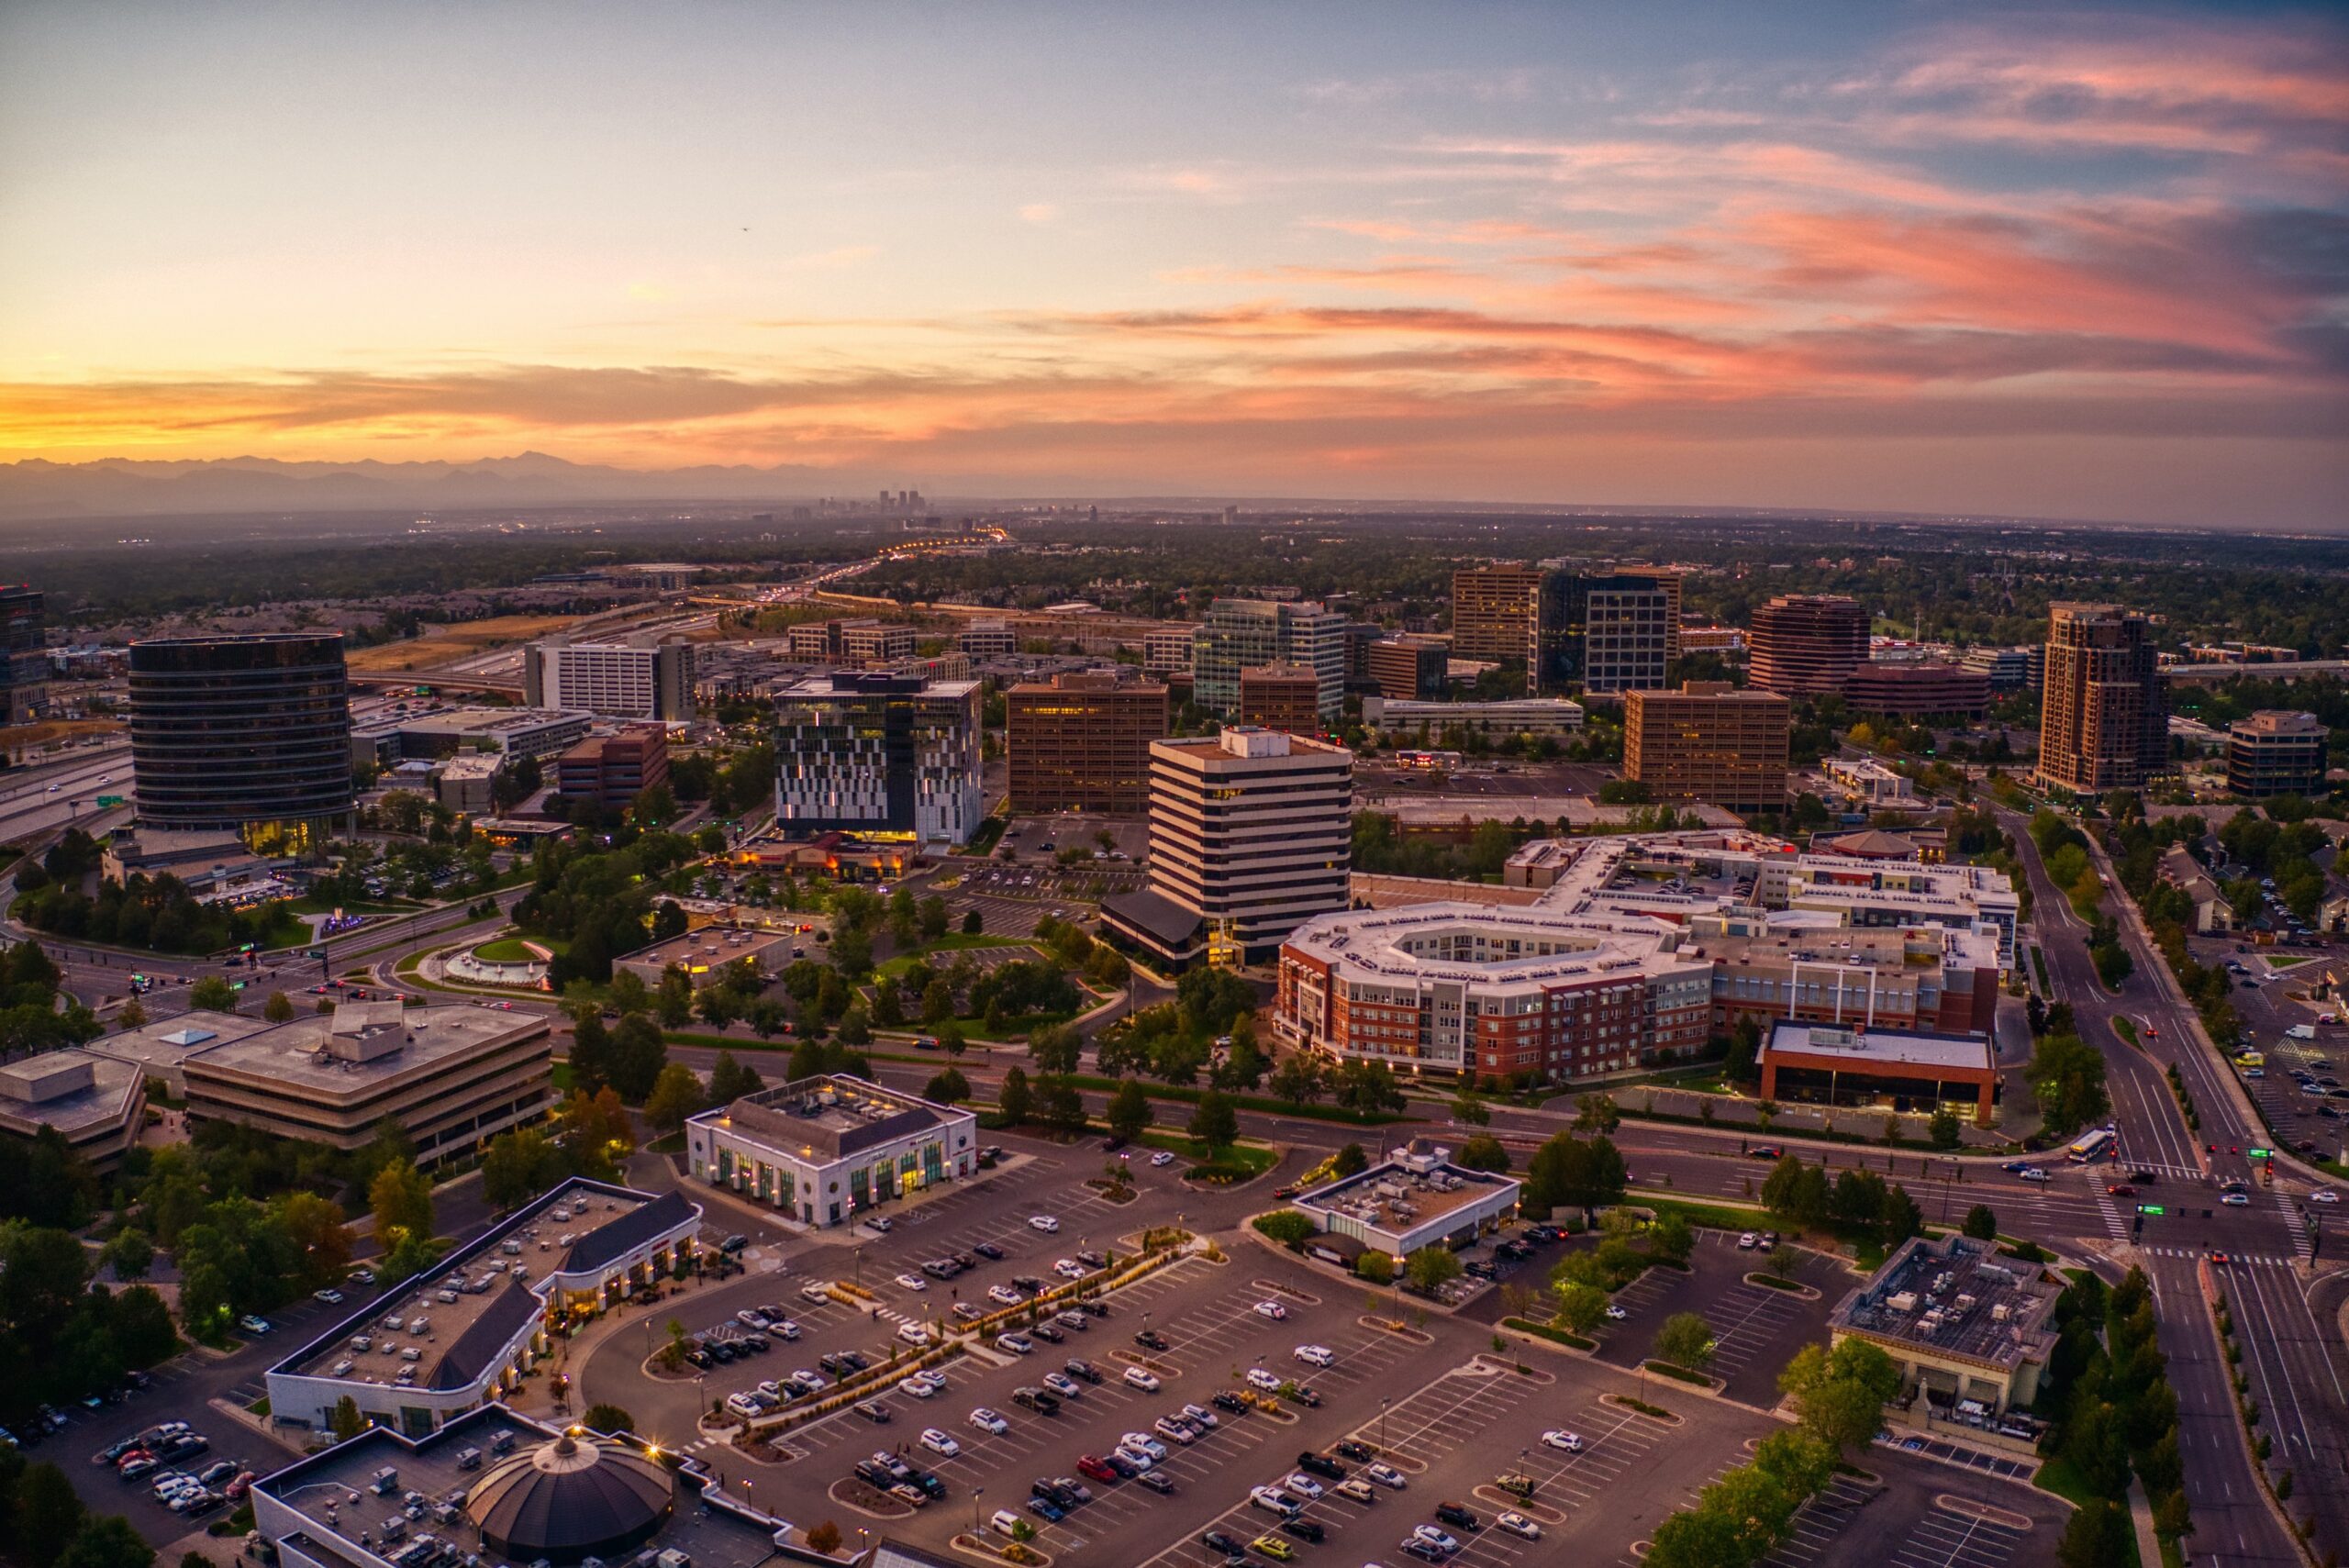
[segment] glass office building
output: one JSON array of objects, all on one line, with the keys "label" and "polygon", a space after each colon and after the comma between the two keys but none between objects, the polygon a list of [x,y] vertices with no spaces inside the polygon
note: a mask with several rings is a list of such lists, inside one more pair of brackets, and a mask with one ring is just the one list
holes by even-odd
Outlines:
[{"label": "glass office building", "polygon": [[135,795],[141,826],[168,830],[236,830],[256,851],[298,853],[318,837],[348,827],[353,803],[350,714],[341,635],[291,633],[158,639],[132,643],[128,675]]}]

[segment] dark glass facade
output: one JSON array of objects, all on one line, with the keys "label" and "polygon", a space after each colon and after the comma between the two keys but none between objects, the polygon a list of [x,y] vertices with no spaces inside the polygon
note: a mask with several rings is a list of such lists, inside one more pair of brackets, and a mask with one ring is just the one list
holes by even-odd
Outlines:
[{"label": "dark glass facade", "polygon": [[45,642],[43,594],[28,585],[0,587],[0,724],[26,724],[39,719],[46,710],[49,664]]},{"label": "dark glass facade", "polygon": [[129,661],[130,728],[138,811],[142,825],[165,829],[233,829],[250,841],[296,849],[311,835],[347,820],[353,800],[346,667],[340,635],[271,634],[133,642]]}]

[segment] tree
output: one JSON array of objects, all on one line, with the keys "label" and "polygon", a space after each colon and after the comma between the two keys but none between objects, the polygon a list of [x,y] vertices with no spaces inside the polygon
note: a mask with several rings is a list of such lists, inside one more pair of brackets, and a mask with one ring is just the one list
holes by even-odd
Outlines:
[{"label": "tree", "polygon": [[694,988],[692,978],[681,965],[673,963],[663,968],[653,1000],[653,1007],[662,1026],[669,1029],[682,1029],[691,1022],[694,1001]]},{"label": "tree", "polygon": [[614,1056],[611,1037],[599,1014],[591,1011],[575,1020],[569,1057],[573,1085],[592,1095],[609,1082]]},{"label": "tree", "polygon": [[1754,1465],[1778,1481],[1791,1496],[1800,1498],[1815,1495],[1831,1480],[1836,1455],[1814,1436],[1796,1430],[1780,1429],[1763,1439],[1754,1451]]},{"label": "tree", "polygon": [[1602,1323],[1609,1298],[1607,1293],[1595,1284],[1566,1279],[1553,1285],[1553,1292],[1557,1297],[1556,1320],[1560,1326],[1578,1335],[1588,1336]]},{"label": "tree", "polygon": [[263,1015],[265,1020],[273,1024],[290,1022],[295,1016],[294,1003],[282,989],[272,992],[264,1005]]},{"label": "tree", "polygon": [[887,902],[886,923],[893,942],[900,951],[915,946],[919,930],[920,921],[914,894],[910,887],[900,885],[891,894]]},{"label": "tree", "polygon": [[430,1183],[412,1163],[404,1159],[386,1164],[372,1180],[368,1190],[375,1240],[383,1250],[389,1252],[403,1238],[429,1239],[433,1234],[434,1204]]},{"label": "tree", "polygon": [[16,1544],[35,1568],[51,1568],[83,1525],[87,1511],[60,1466],[45,1462],[29,1465],[17,1481],[13,1535]]},{"label": "tree", "polygon": [[940,978],[928,983],[921,995],[921,1020],[924,1025],[933,1027],[955,1017],[955,1000],[952,989],[945,979]]},{"label": "tree", "polygon": [[709,1082],[709,1102],[714,1105],[726,1105],[761,1091],[764,1084],[756,1068],[739,1062],[729,1051],[721,1050],[713,1067]]},{"label": "tree", "polygon": [[957,1104],[968,1101],[972,1095],[971,1085],[958,1069],[950,1065],[932,1077],[923,1090],[923,1097],[935,1103]]},{"label": "tree", "polygon": [[921,900],[918,912],[918,934],[924,942],[936,942],[947,936],[950,921],[950,911],[943,898],[934,895]]},{"label": "tree", "polygon": [[1576,1129],[1610,1134],[1619,1128],[1621,1119],[1620,1109],[1611,1095],[1602,1093],[1580,1095],[1577,1099],[1577,1110],[1574,1125]]},{"label": "tree", "polygon": [[1211,1158],[1239,1140],[1239,1125],[1236,1108],[1228,1097],[1215,1091],[1208,1091],[1197,1102],[1187,1126],[1189,1135],[1208,1149]]},{"label": "tree", "polygon": [[155,1556],[154,1551],[139,1536],[127,1518],[118,1515],[106,1515],[89,1520],[75,1535],[64,1552],[56,1560],[56,1568],[151,1568]]},{"label": "tree", "polygon": [[127,1282],[144,1278],[151,1266],[154,1250],[147,1232],[135,1227],[127,1227],[107,1242],[101,1253],[101,1262],[109,1266],[117,1280]]},{"label": "tree", "polygon": [[351,1396],[345,1395],[339,1399],[331,1411],[330,1427],[338,1440],[345,1440],[357,1436],[366,1429],[367,1423]]},{"label": "tree", "polygon": [[852,1047],[863,1047],[871,1043],[873,1037],[867,1008],[859,1001],[851,1005],[841,1017],[837,1032],[840,1044]]},{"label": "tree", "polygon": [[830,947],[832,966],[845,978],[852,981],[861,980],[873,967],[871,938],[861,929],[836,929]]},{"label": "tree", "polygon": [[1715,1339],[1710,1326],[1705,1318],[1696,1312],[1679,1312],[1667,1318],[1657,1332],[1654,1346],[1656,1355],[1666,1362],[1691,1371],[1701,1372],[1709,1362],[1714,1353]]},{"label": "tree", "polygon": [[1368,1168],[1368,1158],[1366,1152],[1359,1142],[1351,1141],[1341,1146],[1333,1158],[1333,1173],[1337,1178],[1341,1179],[1360,1173]]},{"label": "tree", "polygon": [[500,1210],[515,1209],[544,1191],[569,1171],[562,1151],[540,1129],[518,1129],[490,1140],[482,1162],[483,1195]]},{"label": "tree", "polygon": [[1753,1560],[1744,1548],[1735,1523],[1725,1515],[1709,1509],[1675,1513],[1665,1518],[1655,1529],[1649,1551],[1643,1561],[1646,1568],[1739,1568]]},{"label": "tree", "polygon": [[984,929],[982,913],[978,908],[974,907],[965,912],[961,929],[964,934],[973,935],[981,934]]},{"label": "tree", "polygon": [[1452,1118],[1455,1122],[1464,1126],[1484,1127],[1490,1123],[1490,1111],[1484,1102],[1464,1093],[1453,1101],[1451,1111]]},{"label": "tree", "polygon": [[2040,1106],[2048,1134],[2066,1138],[2084,1127],[2106,1116],[2110,1108],[2103,1056],[2076,1035],[2053,1033],[2041,1037],[2023,1074]]},{"label": "tree", "polygon": [[1123,1141],[1132,1141],[1152,1125],[1155,1109],[1138,1080],[1125,1079],[1111,1095],[1107,1109],[1107,1124],[1112,1136]]},{"label": "tree", "polygon": [[1998,1222],[1994,1212],[1987,1205],[1975,1205],[1967,1212],[1963,1220],[1963,1233],[1969,1238],[1986,1240],[1995,1240],[1998,1234]]},{"label": "tree", "polygon": [[200,977],[190,989],[190,1006],[197,1010],[232,1013],[237,1010],[239,995],[228,980],[217,975]]},{"label": "tree", "polygon": [[1400,1112],[1408,1102],[1391,1069],[1383,1062],[1351,1061],[1345,1063],[1337,1073],[1335,1099],[1343,1107],[1364,1118],[1390,1111]]},{"label": "tree", "polygon": [[1657,1219],[1650,1229],[1648,1249],[1651,1257],[1664,1262],[1685,1265],[1692,1254],[1694,1242],[1693,1231],[1685,1218],[1677,1213],[1666,1213]]},{"label": "tree", "polygon": [[608,1435],[634,1431],[634,1418],[623,1407],[606,1402],[590,1406],[582,1418],[584,1424],[592,1430]]},{"label": "tree", "polygon": [[2131,1528],[2125,1510],[2114,1503],[2101,1498],[2090,1498],[2080,1504],[2068,1521],[2057,1546],[2057,1561],[2062,1568],[2117,1568],[2135,1557],[2127,1538]]},{"label": "tree", "polygon": [[1883,1351],[1864,1340],[1847,1339],[1829,1350],[1816,1344],[1807,1345],[1787,1362],[1778,1379],[1780,1388],[1794,1400],[1802,1429],[1827,1444],[1840,1455],[1866,1446],[1880,1428],[1882,1405],[1898,1394],[1901,1382],[1899,1368]]},{"label": "tree", "polygon": [[1410,1286],[1423,1294],[1432,1295],[1446,1284],[1461,1275],[1464,1269],[1457,1257],[1447,1246],[1432,1244],[1411,1252],[1405,1261],[1405,1273]]},{"label": "tree", "polygon": [[1046,1025],[1034,1030],[1030,1036],[1029,1053],[1039,1073],[1059,1074],[1074,1073],[1079,1066],[1083,1042],[1081,1035],[1072,1025]]},{"label": "tree", "polygon": [[1025,1123],[1031,1114],[1031,1097],[1030,1081],[1024,1070],[1015,1065],[1007,1071],[998,1093],[998,1112],[1005,1125],[1016,1126]]},{"label": "tree", "polygon": [[807,1531],[807,1544],[813,1551],[827,1555],[836,1552],[841,1544],[842,1537],[841,1529],[836,1522],[828,1518],[820,1521]]},{"label": "tree", "polygon": [[1777,1544],[1802,1499],[1790,1494],[1777,1478],[1754,1463],[1731,1469],[1700,1493],[1699,1510],[1729,1521],[1745,1562],[1755,1561]]},{"label": "tree", "polygon": [[1508,1153],[1498,1139],[1488,1133],[1478,1133],[1466,1140],[1454,1157],[1454,1162],[1467,1169],[1506,1173],[1511,1167]]},{"label": "tree", "polygon": [[1297,1109],[1319,1099],[1325,1088],[1324,1074],[1319,1062],[1308,1055],[1296,1053],[1283,1059],[1273,1070],[1267,1086],[1275,1095]]},{"label": "tree", "polygon": [[625,1017],[612,1031],[609,1084],[626,1104],[641,1104],[651,1093],[667,1062],[667,1049],[661,1027],[641,1014]]},{"label": "tree", "polygon": [[[316,1193],[297,1192],[284,1195],[271,1202],[272,1217],[299,1261],[300,1283],[305,1289],[314,1290],[340,1284],[348,1273],[354,1245],[340,1206]],[[429,1188],[424,1210],[425,1234],[429,1234],[430,1212]]]},{"label": "tree", "polygon": [[1959,1148],[1962,1135],[1961,1122],[1954,1111],[1945,1105],[1936,1108],[1928,1123],[1928,1139],[1935,1149],[1946,1151]]},{"label": "tree", "polygon": [[697,1076],[683,1063],[672,1062],[662,1067],[644,1105],[648,1123],[664,1132],[676,1131],[686,1118],[704,1108],[704,1090]]}]

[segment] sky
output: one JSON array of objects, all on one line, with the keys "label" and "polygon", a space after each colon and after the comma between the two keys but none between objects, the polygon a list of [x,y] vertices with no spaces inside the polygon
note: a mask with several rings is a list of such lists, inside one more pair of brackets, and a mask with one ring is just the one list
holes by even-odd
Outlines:
[{"label": "sky", "polygon": [[797,464],[851,492],[878,481],[939,495],[1208,495],[1874,509],[2313,528],[2349,523],[2349,12],[2324,6],[2028,8],[1910,4],[242,4],[22,0],[0,9],[0,459],[464,460],[530,450],[629,467]]}]

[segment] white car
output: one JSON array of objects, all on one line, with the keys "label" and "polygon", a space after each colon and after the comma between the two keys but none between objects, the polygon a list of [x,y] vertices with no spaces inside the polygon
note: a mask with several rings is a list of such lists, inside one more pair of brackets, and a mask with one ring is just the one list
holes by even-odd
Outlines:
[{"label": "white car", "polygon": [[1211,1411],[1196,1404],[1186,1404],[1181,1407],[1180,1415],[1204,1429],[1212,1429],[1219,1426],[1219,1418]]},{"label": "white car", "polygon": [[998,1509],[990,1517],[989,1523],[990,1528],[1008,1538],[1016,1538],[1025,1522],[1018,1514],[1008,1509]]},{"label": "white car", "polygon": [[2049,1183],[2052,1179],[2050,1174],[2043,1167],[2034,1166],[2025,1166],[2016,1173],[2024,1181],[2037,1183]]},{"label": "white car", "polygon": [[1275,1487],[1258,1485],[1251,1489],[1249,1500],[1252,1506],[1286,1518],[1292,1516],[1300,1511],[1300,1506],[1285,1493]]},{"label": "white car", "polygon": [[1026,1299],[1016,1290],[1005,1284],[996,1284],[989,1287],[987,1294],[990,1299],[1004,1306],[1017,1306]]},{"label": "white car", "polygon": [[928,1347],[931,1341],[930,1332],[926,1325],[918,1323],[899,1324],[895,1336],[903,1342],[918,1347]]},{"label": "white car", "polygon": [[1356,1502],[1367,1505],[1375,1502],[1376,1494],[1369,1484],[1360,1477],[1351,1477],[1335,1485],[1331,1489],[1334,1495],[1344,1496]]},{"label": "white car", "polygon": [[1382,1462],[1375,1462],[1365,1468],[1364,1473],[1368,1479],[1392,1490],[1402,1490],[1408,1485],[1404,1475],[1398,1471]]},{"label": "white car", "polygon": [[2339,1193],[2332,1189],[2319,1189],[2310,1194],[2310,1201],[2325,1205],[2338,1204],[2341,1200]]},{"label": "white car", "polygon": [[1297,1361],[1326,1369],[1334,1364],[1334,1352],[1327,1347],[1317,1344],[1303,1344],[1296,1347],[1292,1354]]},{"label": "white car", "polygon": [[1274,1320],[1284,1320],[1288,1314],[1286,1306],[1277,1301],[1268,1299],[1256,1303],[1252,1310],[1259,1316]]},{"label": "white car", "polygon": [[1182,1446],[1186,1446],[1197,1440],[1200,1432],[1186,1421],[1172,1416],[1162,1416],[1153,1421],[1152,1429],[1162,1436]]},{"label": "white car", "polygon": [[1245,1374],[1245,1380],[1253,1387],[1267,1392],[1276,1391],[1282,1386],[1283,1379],[1261,1367],[1251,1366]]},{"label": "white car", "polygon": [[2237,1192],[2229,1192],[2221,1194],[2220,1201],[2223,1205],[2232,1207],[2247,1207],[2251,1201],[2247,1194]]},{"label": "white car", "polygon": [[1752,1250],[1759,1245],[1759,1237],[1757,1233],[1749,1230],[1742,1233],[1738,1240],[1737,1245],[1742,1250]]},{"label": "white car", "polygon": [[1615,1321],[1622,1321],[1627,1319],[1628,1316],[1627,1310],[1620,1306],[1610,1303],[1605,1307],[1605,1315],[1608,1319]]},{"label": "white car", "polygon": [[272,1331],[272,1326],[267,1320],[257,1316],[248,1315],[238,1318],[238,1327],[249,1334],[264,1335]]},{"label": "white car", "polygon": [[936,1428],[929,1428],[920,1432],[918,1440],[922,1446],[943,1458],[953,1458],[960,1453],[959,1443],[950,1435]]},{"label": "white car", "polygon": [[1528,1540],[1538,1540],[1542,1534],[1539,1525],[1520,1513],[1509,1511],[1499,1514],[1496,1523],[1499,1528]]},{"label": "white car", "polygon": [[1121,1443],[1112,1451],[1119,1458],[1134,1467],[1136,1471],[1145,1473],[1154,1468],[1158,1462],[1146,1451]]},{"label": "white car", "polygon": [[1320,1483],[1300,1472],[1288,1474],[1280,1485],[1286,1491],[1300,1496],[1308,1500],[1317,1500],[1324,1495],[1325,1489]]},{"label": "white car", "polygon": [[1160,1150],[1152,1154],[1149,1163],[1154,1167],[1163,1167],[1172,1163],[1176,1157],[1171,1151]]},{"label": "white car", "polygon": [[1081,1279],[1088,1272],[1084,1265],[1071,1259],[1063,1258],[1057,1261],[1053,1266],[1055,1273],[1065,1278],[1072,1280]]},{"label": "white car", "polygon": [[1170,1451],[1163,1443],[1144,1433],[1134,1431],[1130,1431],[1120,1435],[1119,1447],[1136,1450],[1147,1454],[1155,1461],[1163,1461]]},{"label": "white car", "polygon": [[1033,1341],[1019,1333],[1008,1332],[998,1336],[995,1341],[996,1347],[1009,1353],[1024,1356],[1032,1353],[1034,1347]]},{"label": "white car", "polygon": [[1057,1233],[1060,1228],[1060,1222],[1053,1215],[1039,1214],[1030,1218],[1028,1223],[1031,1229],[1046,1234]]},{"label": "white car", "polygon": [[1543,1432],[1542,1441],[1546,1445],[1564,1451],[1579,1452],[1583,1451],[1585,1444],[1579,1434],[1564,1429],[1551,1429]]},{"label": "white car", "polygon": [[972,1426],[994,1435],[1004,1435],[1008,1429],[1008,1423],[1002,1415],[989,1407],[984,1406],[973,1408],[966,1418]]},{"label": "white car", "polygon": [[1145,1392],[1156,1393],[1163,1386],[1161,1379],[1155,1374],[1141,1367],[1129,1365],[1123,1374],[1123,1380],[1129,1385]]},{"label": "white car", "polygon": [[903,1288],[917,1292],[926,1291],[928,1283],[919,1276],[909,1273],[902,1273],[895,1276],[894,1283]]},{"label": "white car", "polygon": [[901,1381],[897,1385],[898,1391],[920,1399],[929,1399],[938,1392],[938,1387],[922,1373],[916,1373]]},{"label": "white car", "polygon": [[1421,1524],[1414,1527],[1414,1537],[1428,1543],[1438,1551],[1448,1555],[1458,1551],[1459,1543],[1455,1537],[1431,1524]]}]

